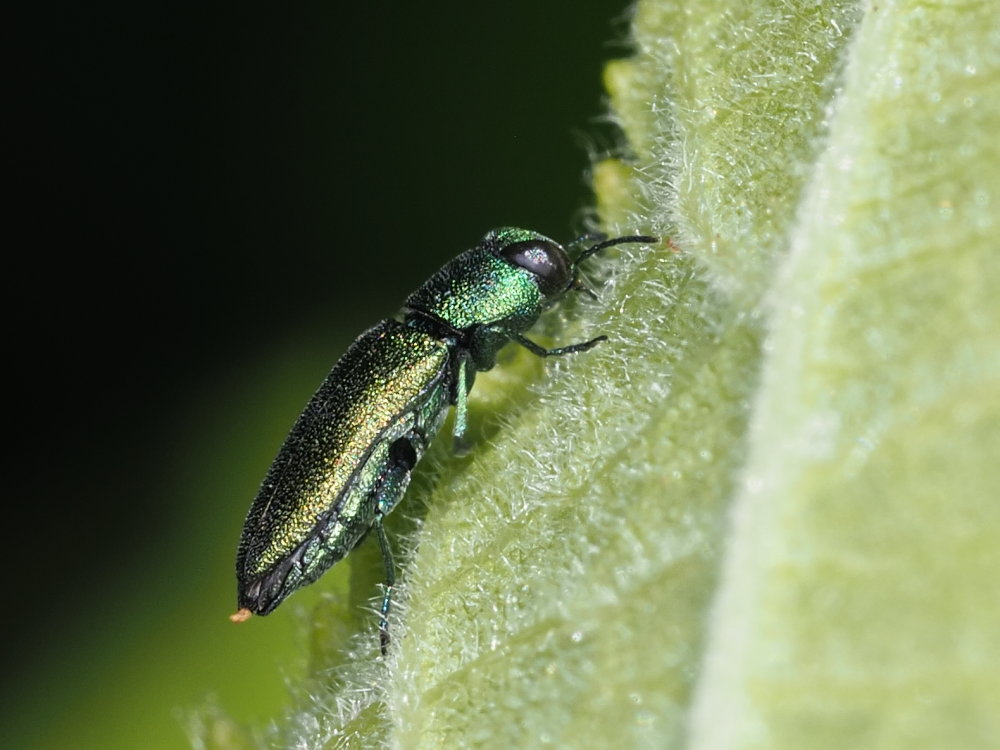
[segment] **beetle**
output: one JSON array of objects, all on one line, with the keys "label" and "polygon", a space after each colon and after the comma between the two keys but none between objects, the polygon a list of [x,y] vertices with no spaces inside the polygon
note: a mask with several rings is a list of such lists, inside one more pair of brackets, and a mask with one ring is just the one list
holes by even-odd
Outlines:
[{"label": "beetle", "polygon": [[477,372],[492,369],[499,349],[513,341],[541,358],[585,351],[608,337],[604,336],[548,350],[524,336],[543,312],[571,290],[590,292],[578,276],[579,264],[599,251],[622,243],[656,243],[656,237],[586,235],[573,243],[595,242],[572,260],[564,247],[538,232],[510,227],[492,229],[473,247],[450,261],[407,298],[399,316],[380,322],[357,338],[330,372],[289,432],[246,516],[237,554],[238,611],[229,618],[236,623],[271,612],[294,591],[316,580],[374,529],[384,563],[386,580],[379,623],[381,653],[385,654],[389,643],[388,621],[396,569],[382,521],[403,497],[414,468],[441,427],[450,406],[455,406],[454,439],[460,445],[468,423],[468,396]]}]

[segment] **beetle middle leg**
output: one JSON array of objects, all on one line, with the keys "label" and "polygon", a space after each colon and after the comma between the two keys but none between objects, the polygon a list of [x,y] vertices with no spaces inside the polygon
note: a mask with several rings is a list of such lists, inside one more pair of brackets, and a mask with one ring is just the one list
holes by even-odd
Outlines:
[{"label": "beetle middle leg", "polygon": [[379,634],[381,655],[386,656],[390,640],[388,629],[388,620],[393,590],[395,583],[395,563],[383,523],[384,516],[381,512],[377,512],[374,525],[385,568],[386,579],[382,604],[380,608]]},{"label": "beetle middle leg", "polygon": [[472,447],[464,438],[468,423],[468,395],[475,374],[475,370],[468,356],[461,356],[456,368],[454,397],[453,401],[455,405],[455,417],[453,433],[453,449],[456,455],[466,455]]}]

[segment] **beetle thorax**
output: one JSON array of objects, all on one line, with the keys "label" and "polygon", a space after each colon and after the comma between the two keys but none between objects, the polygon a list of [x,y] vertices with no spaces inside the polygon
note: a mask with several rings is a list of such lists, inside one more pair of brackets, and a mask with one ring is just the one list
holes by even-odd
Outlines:
[{"label": "beetle thorax", "polygon": [[524,332],[537,320],[545,305],[537,283],[530,273],[513,266],[481,245],[457,257],[441,269],[407,299],[406,307],[438,318],[457,331],[468,332],[475,327],[500,326],[509,331]]}]

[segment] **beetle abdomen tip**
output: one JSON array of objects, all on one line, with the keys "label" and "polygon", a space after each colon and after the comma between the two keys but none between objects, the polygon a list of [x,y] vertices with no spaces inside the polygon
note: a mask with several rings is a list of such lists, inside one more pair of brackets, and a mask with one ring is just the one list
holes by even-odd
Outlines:
[{"label": "beetle abdomen tip", "polygon": [[252,616],[252,612],[246,608],[241,608],[236,612],[229,616],[230,621],[238,624],[246,621]]}]

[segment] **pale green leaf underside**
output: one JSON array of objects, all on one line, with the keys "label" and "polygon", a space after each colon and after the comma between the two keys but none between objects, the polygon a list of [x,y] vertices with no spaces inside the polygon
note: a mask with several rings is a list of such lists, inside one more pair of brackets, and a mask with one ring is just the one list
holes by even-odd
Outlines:
[{"label": "pale green leaf underside", "polygon": [[[469,459],[449,461],[443,448],[407,498],[423,521],[411,532],[389,663],[377,661],[372,619],[343,602],[317,613],[318,639],[365,622],[349,653],[318,648],[315,675],[275,743],[300,746],[491,747],[897,748],[987,747],[1000,733],[1000,291],[997,239],[1000,202],[1000,3],[839,2],[641,2],[636,13],[637,56],[608,66],[607,85],[635,158],[595,169],[599,209],[610,232],[651,231],[673,237],[678,247],[626,247],[597,268],[602,300],[571,306],[566,324],[551,326],[561,343],[605,332],[612,341],[588,353],[538,367],[522,358],[477,384],[478,414],[500,414]],[[379,566],[369,549],[352,556],[354,602],[371,598]]]}]

